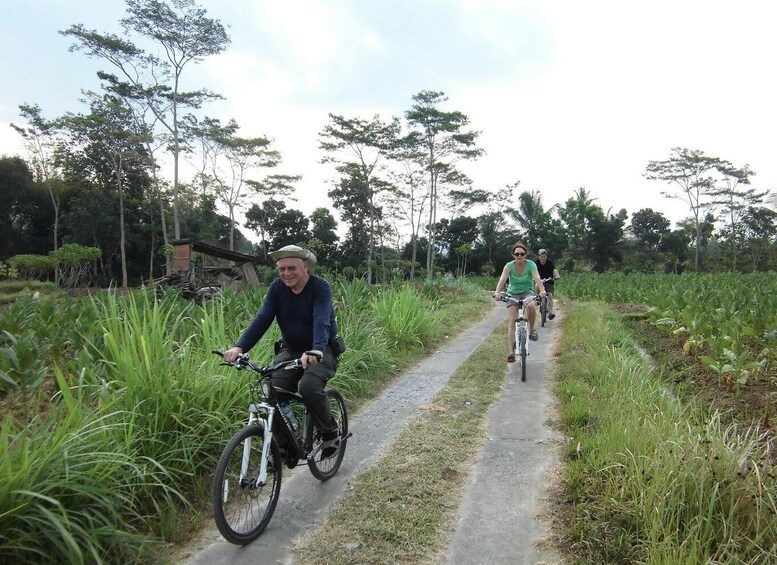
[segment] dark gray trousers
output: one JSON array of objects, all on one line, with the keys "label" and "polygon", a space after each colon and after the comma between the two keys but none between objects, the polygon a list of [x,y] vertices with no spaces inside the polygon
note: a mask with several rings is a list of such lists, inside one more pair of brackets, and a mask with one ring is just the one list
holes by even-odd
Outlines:
[{"label": "dark gray trousers", "polygon": [[[326,383],[335,375],[339,362],[333,353],[331,347],[327,346],[322,360],[314,366],[308,366],[307,370],[300,369],[292,371],[281,369],[272,374],[272,386],[294,392],[298,390],[321,430],[328,430],[332,424],[328,400],[324,390]],[[296,352],[283,348],[275,357],[272,363],[276,363],[301,357],[303,352]]]}]

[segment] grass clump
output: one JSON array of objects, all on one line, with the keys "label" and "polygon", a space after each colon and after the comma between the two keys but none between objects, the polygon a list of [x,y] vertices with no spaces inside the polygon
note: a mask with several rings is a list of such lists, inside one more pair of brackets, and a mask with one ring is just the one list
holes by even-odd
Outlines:
[{"label": "grass clump", "polygon": [[555,391],[560,400],[560,420],[568,439],[559,512],[562,525],[559,544],[575,556],[574,562],[705,563],[760,563],[777,561],[777,474],[770,461],[773,440],[757,432],[757,428],[724,423],[720,413],[681,404],[667,387],[672,377],[649,369],[625,332],[619,318],[601,305],[583,304],[568,309],[564,322],[563,341],[559,348],[559,376]]}]

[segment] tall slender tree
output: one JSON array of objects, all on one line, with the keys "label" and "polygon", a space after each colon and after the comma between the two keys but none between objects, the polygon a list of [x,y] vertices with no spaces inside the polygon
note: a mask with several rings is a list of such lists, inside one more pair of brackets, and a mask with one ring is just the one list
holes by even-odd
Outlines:
[{"label": "tall slender tree", "polygon": [[338,172],[342,174],[352,174],[354,166],[358,169],[370,206],[365,210],[368,216],[369,238],[366,254],[368,280],[372,281],[372,267],[377,225],[376,210],[378,206],[377,201],[381,192],[391,190],[393,185],[380,179],[378,175],[389,151],[395,144],[400,131],[400,123],[398,117],[385,122],[376,114],[370,121],[358,118],[346,118],[341,115],[329,114],[329,122],[319,134],[320,148],[327,153],[321,161],[336,163]]},{"label": "tall slender tree", "polygon": [[674,186],[679,189],[679,193],[662,191],[663,196],[679,199],[685,202],[691,211],[695,234],[694,267],[698,272],[702,239],[702,230],[706,215],[714,210],[716,205],[714,196],[716,184],[715,175],[722,163],[720,159],[705,155],[701,150],[696,150],[676,147],[671,150],[670,158],[662,161],[649,161],[644,176],[649,180],[659,180]]},{"label": "tall slender tree", "polygon": [[739,252],[743,242],[743,235],[744,227],[741,222],[742,216],[749,206],[757,207],[761,204],[768,191],[759,191],[749,186],[751,177],[756,175],[747,164],[741,168],[736,167],[726,161],[722,161],[718,169],[722,177],[722,183],[713,191],[714,203],[721,207],[720,219],[725,223],[728,238],[731,248],[730,258],[732,263],[731,267],[732,271],[736,271]]},{"label": "tall slender tree", "polygon": [[[294,186],[302,177],[298,175],[290,175],[276,174],[269,175],[260,181],[247,180],[246,184],[252,189],[253,193],[259,199],[258,206],[255,202],[251,207],[260,216],[254,217],[260,221],[254,224],[259,230],[261,238],[261,244],[264,258],[267,259],[268,255],[267,242],[264,231],[270,223],[267,217],[267,211],[275,210],[276,214],[285,208],[285,201],[297,200],[293,197]],[[277,203],[283,204],[281,208],[277,208]],[[246,227],[250,227],[247,223]]]},{"label": "tall slender tree", "polygon": [[428,183],[424,182],[427,173],[424,165],[424,154],[417,142],[417,136],[412,135],[400,138],[390,154],[390,158],[397,165],[390,173],[390,177],[395,189],[387,195],[387,210],[396,218],[401,218],[410,228],[410,237],[411,255],[409,277],[411,281],[415,278],[415,269],[417,262],[419,234],[423,224],[423,219],[430,196]]},{"label": "tall slender tree", "polygon": [[[21,135],[26,146],[32,167],[34,179],[45,186],[49,194],[54,212],[53,225],[53,252],[59,248],[61,204],[61,191],[57,189],[62,185],[55,181],[56,171],[54,152],[59,141],[57,121],[53,120],[48,120],[43,117],[41,108],[37,105],[24,104],[19,106],[21,116],[26,120],[28,126],[22,127],[11,123],[11,127]],[[54,273],[57,284],[58,282],[58,273]]]},{"label": "tall slender tree", "polygon": [[[222,52],[231,41],[220,21],[207,17],[206,10],[198,6],[195,0],[127,0],[128,16],[120,21],[125,33],[122,37],[86,29],[82,24],[73,25],[61,33],[76,40],[70,51],[83,51],[89,56],[104,60],[114,66],[127,81],[136,88],[138,93],[146,98],[148,105],[170,134],[173,159],[173,209],[175,238],[180,240],[179,201],[179,159],[181,148],[180,127],[183,107],[198,108],[204,101],[219,97],[206,90],[187,92],[181,91],[181,79],[185,67],[190,63],[197,63],[212,55]],[[165,55],[164,60],[148,54],[126,38],[133,31],[142,38],[156,43]]]},{"label": "tall slender tree", "polygon": [[415,142],[419,148],[423,147],[425,154],[425,169],[428,175],[429,193],[429,220],[427,226],[429,233],[429,242],[427,248],[427,278],[431,279],[434,275],[435,253],[435,235],[433,230],[437,222],[437,208],[440,196],[439,191],[445,181],[462,180],[466,177],[455,173],[455,163],[463,159],[468,160],[475,159],[483,154],[483,150],[475,146],[480,132],[465,130],[470,121],[466,115],[458,111],[447,112],[440,109],[439,105],[445,103],[448,99],[443,92],[429,91],[422,91],[412,97],[414,104],[405,114],[407,123],[413,134],[407,138],[409,142]]}]

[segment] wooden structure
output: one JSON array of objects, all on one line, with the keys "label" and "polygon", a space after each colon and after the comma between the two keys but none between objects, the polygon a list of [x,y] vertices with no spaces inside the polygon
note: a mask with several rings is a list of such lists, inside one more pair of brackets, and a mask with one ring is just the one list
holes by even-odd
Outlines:
[{"label": "wooden structure", "polygon": [[[246,285],[256,288],[260,286],[255,267],[265,261],[255,256],[233,251],[196,240],[184,239],[170,242],[175,247],[171,263],[171,274],[154,281],[159,295],[164,294],[163,287],[170,286],[179,288],[183,297],[201,302],[219,294],[222,288],[227,286],[241,288]],[[203,255],[231,261],[234,266],[226,267],[213,267],[205,266],[204,261],[198,266],[193,258],[195,252]]]},{"label": "wooden structure", "polygon": [[236,268],[242,275],[242,279],[252,287],[259,287],[259,281],[255,269],[256,264],[261,262],[258,257],[237,252],[195,240],[184,239],[171,242],[174,247],[174,251],[171,266],[171,272],[188,272],[194,268],[193,251],[210,256],[228,260],[233,262]]}]

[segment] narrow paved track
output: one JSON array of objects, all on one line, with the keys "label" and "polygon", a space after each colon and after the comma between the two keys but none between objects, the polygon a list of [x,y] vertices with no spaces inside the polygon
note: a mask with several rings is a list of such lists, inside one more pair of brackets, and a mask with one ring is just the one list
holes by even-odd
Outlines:
[{"label": "narrow paved track", "polygon": [[547,423],[547,413],[553,398],[546,386],[550,355],[560,317],[556,318],[538,330],[540,341],[531,343],[526,382],[521,381],[519,362],[511,363],[501,399],[489,411],[488,438],[477,457],[470,481],[459,509],[459,522],[448,551],[448,563],[455,565],[473,564],[513,565],[555,563],[556,557],[540,548],[538,541],[544,537],[542,526],[535,514],[540,506],[548,474],[555,465],[554,432]]},{"label": "narrow paved track", "polygon": [[[294,564],[293,542],[328,513],[334,504],[345,492],[350,478],[375,463],[400,432],[404,424],[420,413],[420,407],[431,400],[445,385],[452,374],[488,336],[497,324],[505,319],[504,307],[500,304],[480,323],[456,338],[401,377],[377,399],[366,406],[348,424],[354,435],[349,441],[345,458],[339,472],[332,480],[322,483],[312,477],[305,466],[299,467],[290,472],[285,468],[280,501],[268,528],[257,540],[244,547],[233,546],[222,539],[215,527],[203,535],[184,561],[190,565],[240,564]],[[528,386],[539,386],[539,381],[533,384],[529,379]],[[483,558],[471,563],[484,563]],[[530,367],[531,375],[536,369]]]}]

